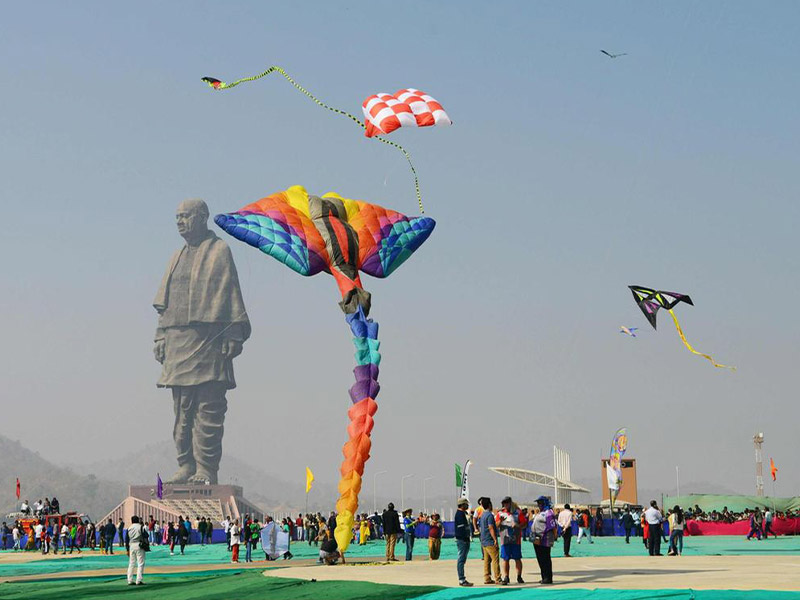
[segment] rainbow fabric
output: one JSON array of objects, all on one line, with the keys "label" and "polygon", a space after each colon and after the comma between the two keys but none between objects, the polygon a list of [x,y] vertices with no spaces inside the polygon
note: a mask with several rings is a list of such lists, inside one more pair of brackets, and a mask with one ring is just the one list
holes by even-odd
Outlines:
[{"label": "rainbow fabric", "polygon": [[320,197],[309,195],[303,187],[295,186],[250,204],[235,212],[217,215],[214,222],[229,234],[275,258],[301,275],[310,276],[325,271],[336,279],[342,298],[340,304],[352,333],[356,352],[355,383],[349,390],[353,404],[349,410],[348,440],[343,448],[344,459],[340,471],[337,526],[334,534],[342,553],[350,544],[364,469],[371,447],[371,433],[377,408],[375,400],[380,389],[378,378],[380,359],[377,323],[368,318],[372,296],[362,288],[359,271],[381,278],[387,277],[409,258],[429,236],[436,224],[429,217],[410,217],[374,204],[344,198],[332,192]]}]

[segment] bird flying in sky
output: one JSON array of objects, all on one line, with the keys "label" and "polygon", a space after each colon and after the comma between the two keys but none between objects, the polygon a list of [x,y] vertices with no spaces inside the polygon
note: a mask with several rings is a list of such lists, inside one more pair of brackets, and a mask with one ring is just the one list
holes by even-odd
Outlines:
[{"label": "bird flying in sky", "polygon": [[599,51],[610,58],[615,59],[615,58],[627,55],[627,53],[623,53],[615,54],[610,53],[605,50],[602,49]]}]

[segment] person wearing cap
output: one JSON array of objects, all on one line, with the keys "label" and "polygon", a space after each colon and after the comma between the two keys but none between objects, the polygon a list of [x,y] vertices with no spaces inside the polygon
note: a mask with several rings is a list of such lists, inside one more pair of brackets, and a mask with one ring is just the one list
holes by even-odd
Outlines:
[{"label": "person wearing cap", "polygon": [[482,512],[479,523],[480,535],[480,540],[483,552],[484,576],[484,584],[502,584],[499,565],[499,548],[496,523],[494,514],[492,512],[493,507],[490,498],[481,498],[482,508]]},{"label": "person wearing cap", "polygon": [[415,530],[416,520],[412,517],[413,509],[407,507],[403,512],[404,541],[406,548],[405,561],[411,561],[412,559],[413,548],[416,534]]},{"label": "person wearing cap", "polygon": [[467,510],[469,503],[467,499],[461,498],[457,503],[457,509],[454,520],[455,530],[455,536],[458,552],[457,565],[457,572],[460,586],[465,587],[470,587],[474,585],[465,579],[464,568],[469,550],[472,534],[472,528],[467,515]]},{"label": "person wearing cap", "polygon": [[440,555],[441,547],[441,542],[443,534],[443,525],[438,513],[434,513],[428,520],[429,530],[428,538],[429,554],[431,560],[438,560]]},{"label": "person wearing cap", "polygon": [[551,550],[557,535],[556,520],[548,497],[540,496],[536,501],[538,509],[534,518],[531,531],[535,553],[541,572],[540,584],[553,584]]},{"label": "person wearing cap", "polygon": [[561,528],[563,541],[564,557],[570,557],[570,551],[572,532],[573,513],[569,504],[568,503],[564,505],[564,509],[558,513],[557,523]]},{"label": "person wearing cap", "polygon": [[500,534],[500,558],[503,562],[503,585],[509,585],[510,560],[514,559],[517,573],[517,583],[525,583],[522,577],[521,544],[522,532],[527,525],[527,518],[512,499],[507,496],[501,501],[502,507],[497,513],[496,521]]},{"label": "person wearing cap", "polygon": [[383,526],[383,530],[386,540],[386,562],[397,561],[395,554],[395,548],[398,534],[401,530],[399,516],[395,509],[394,504],[390,502],[388,505],[387,510],[383,512],[382,518]]}]

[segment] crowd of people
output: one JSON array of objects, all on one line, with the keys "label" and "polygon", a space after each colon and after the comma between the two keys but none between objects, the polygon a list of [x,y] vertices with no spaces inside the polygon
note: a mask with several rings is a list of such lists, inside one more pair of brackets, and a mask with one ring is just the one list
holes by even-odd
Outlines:
[{"label": "crowd of people", "polygon": [[54,514],[59,514],[60,510],[59,500],[55,496],[51,499],[45,497],[44,501],[39,499],[31,505],[27,499],[23,501],[20,508],[20,512],[25,515],[44,516]]},{"label": "crowd of people", "polygon": [[[551,551],[558,540],[562,540],[565,557],[570,557],[573,533],[577,529],[577,542],[595,543],[591,536],[604,536],[604,526],[609,520],[598,507],[593,514],[588,508],[572,509],[568,503],[555,511],[547,497],[541,496],[528,508],[521,507],[509,497],[504,497],[497,510],[488,497],[479,498],[476,508],[470,510],[468,501],[463,499],[458,502],[453,525],[457,549],[456,572],[460,586],[473,586],[465,577],[465,566],[470,546],[476,539],[481,548],[485,584],[509,586],[513,560],[517,583],[523,583],[521,546],[525,541],[532,544],[541,574],[540,583],[546,585],[553,583]],[[181,515],[175,522],[157,521],[152,515],[146,520],[136,515],[128,527],[120,518],[116,524],[110,519],[98,526],[79,515],[60,515],[57,498],[46,499],[30,505],[27,500],[22,505],[23,518],[1,526],[2,549],[37,551],[47,554],[82,552],[82,548],[99,549],[102,554],[113,554],[115,543],[129,555],[128,582],[133,585],[142,583],[146,553],[151,545],[168,545],[171,556],[178,550],[182,555],[191,539],[201,545],[211,544],[217,524],[210,517],[196,517],[193,522]],[[756,509],[733,513],[726,508],[705,513],[698,506],[685,510],[677,505],[664,513],[653,499],[646,510],[626,506],[614,514],[610,522],[618,521],[624,531],[625,543],[640,536],[647,553],[661,557],[661,543],[668,544],[668,555],[678,556],[683,553],[683,535],[688,519],[731,523],[748,519],[750,527],[747,539],[768,539],[775,518],[789,518],[795,515]],[[245,562],[253,562],[252,554],[261,541],[262,529],[272,525],[285,533],[288,540],[319,547],[319,563],[330,565],[345,561],[336,541],[337,515],[332,510],[327,517],[320,512],[284,518],[277,522],[267,515],[263,522],[246,514],[242,520],[225,517],[220,523],[233,564],[239,562],[242,546]],[[385,540],[386,562],[397,562],[395,552],[398,541],[405,546],[405,561],[411,561],[418,531],[427,537],[429,560],[439,560],[445,527],[439,514],[414,513],[407,507],[400,514],[390,502],[382,513],[356,515],[351,542],[362,546],[373,540]],[[286,560],[294,557],[287,547],[280,557]],[[263,548],[266,560],[276,560],[275,556]]]}]

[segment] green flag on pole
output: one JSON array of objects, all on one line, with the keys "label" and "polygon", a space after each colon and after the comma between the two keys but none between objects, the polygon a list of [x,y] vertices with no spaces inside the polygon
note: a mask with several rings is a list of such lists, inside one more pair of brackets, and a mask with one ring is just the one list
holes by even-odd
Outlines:
[{"label": "green flag on pole", "polygon": [[457,488],[461,488],[463,482],[462,477],[462,469],[460,465],[456,463],[455,466],[456,486]]}]

